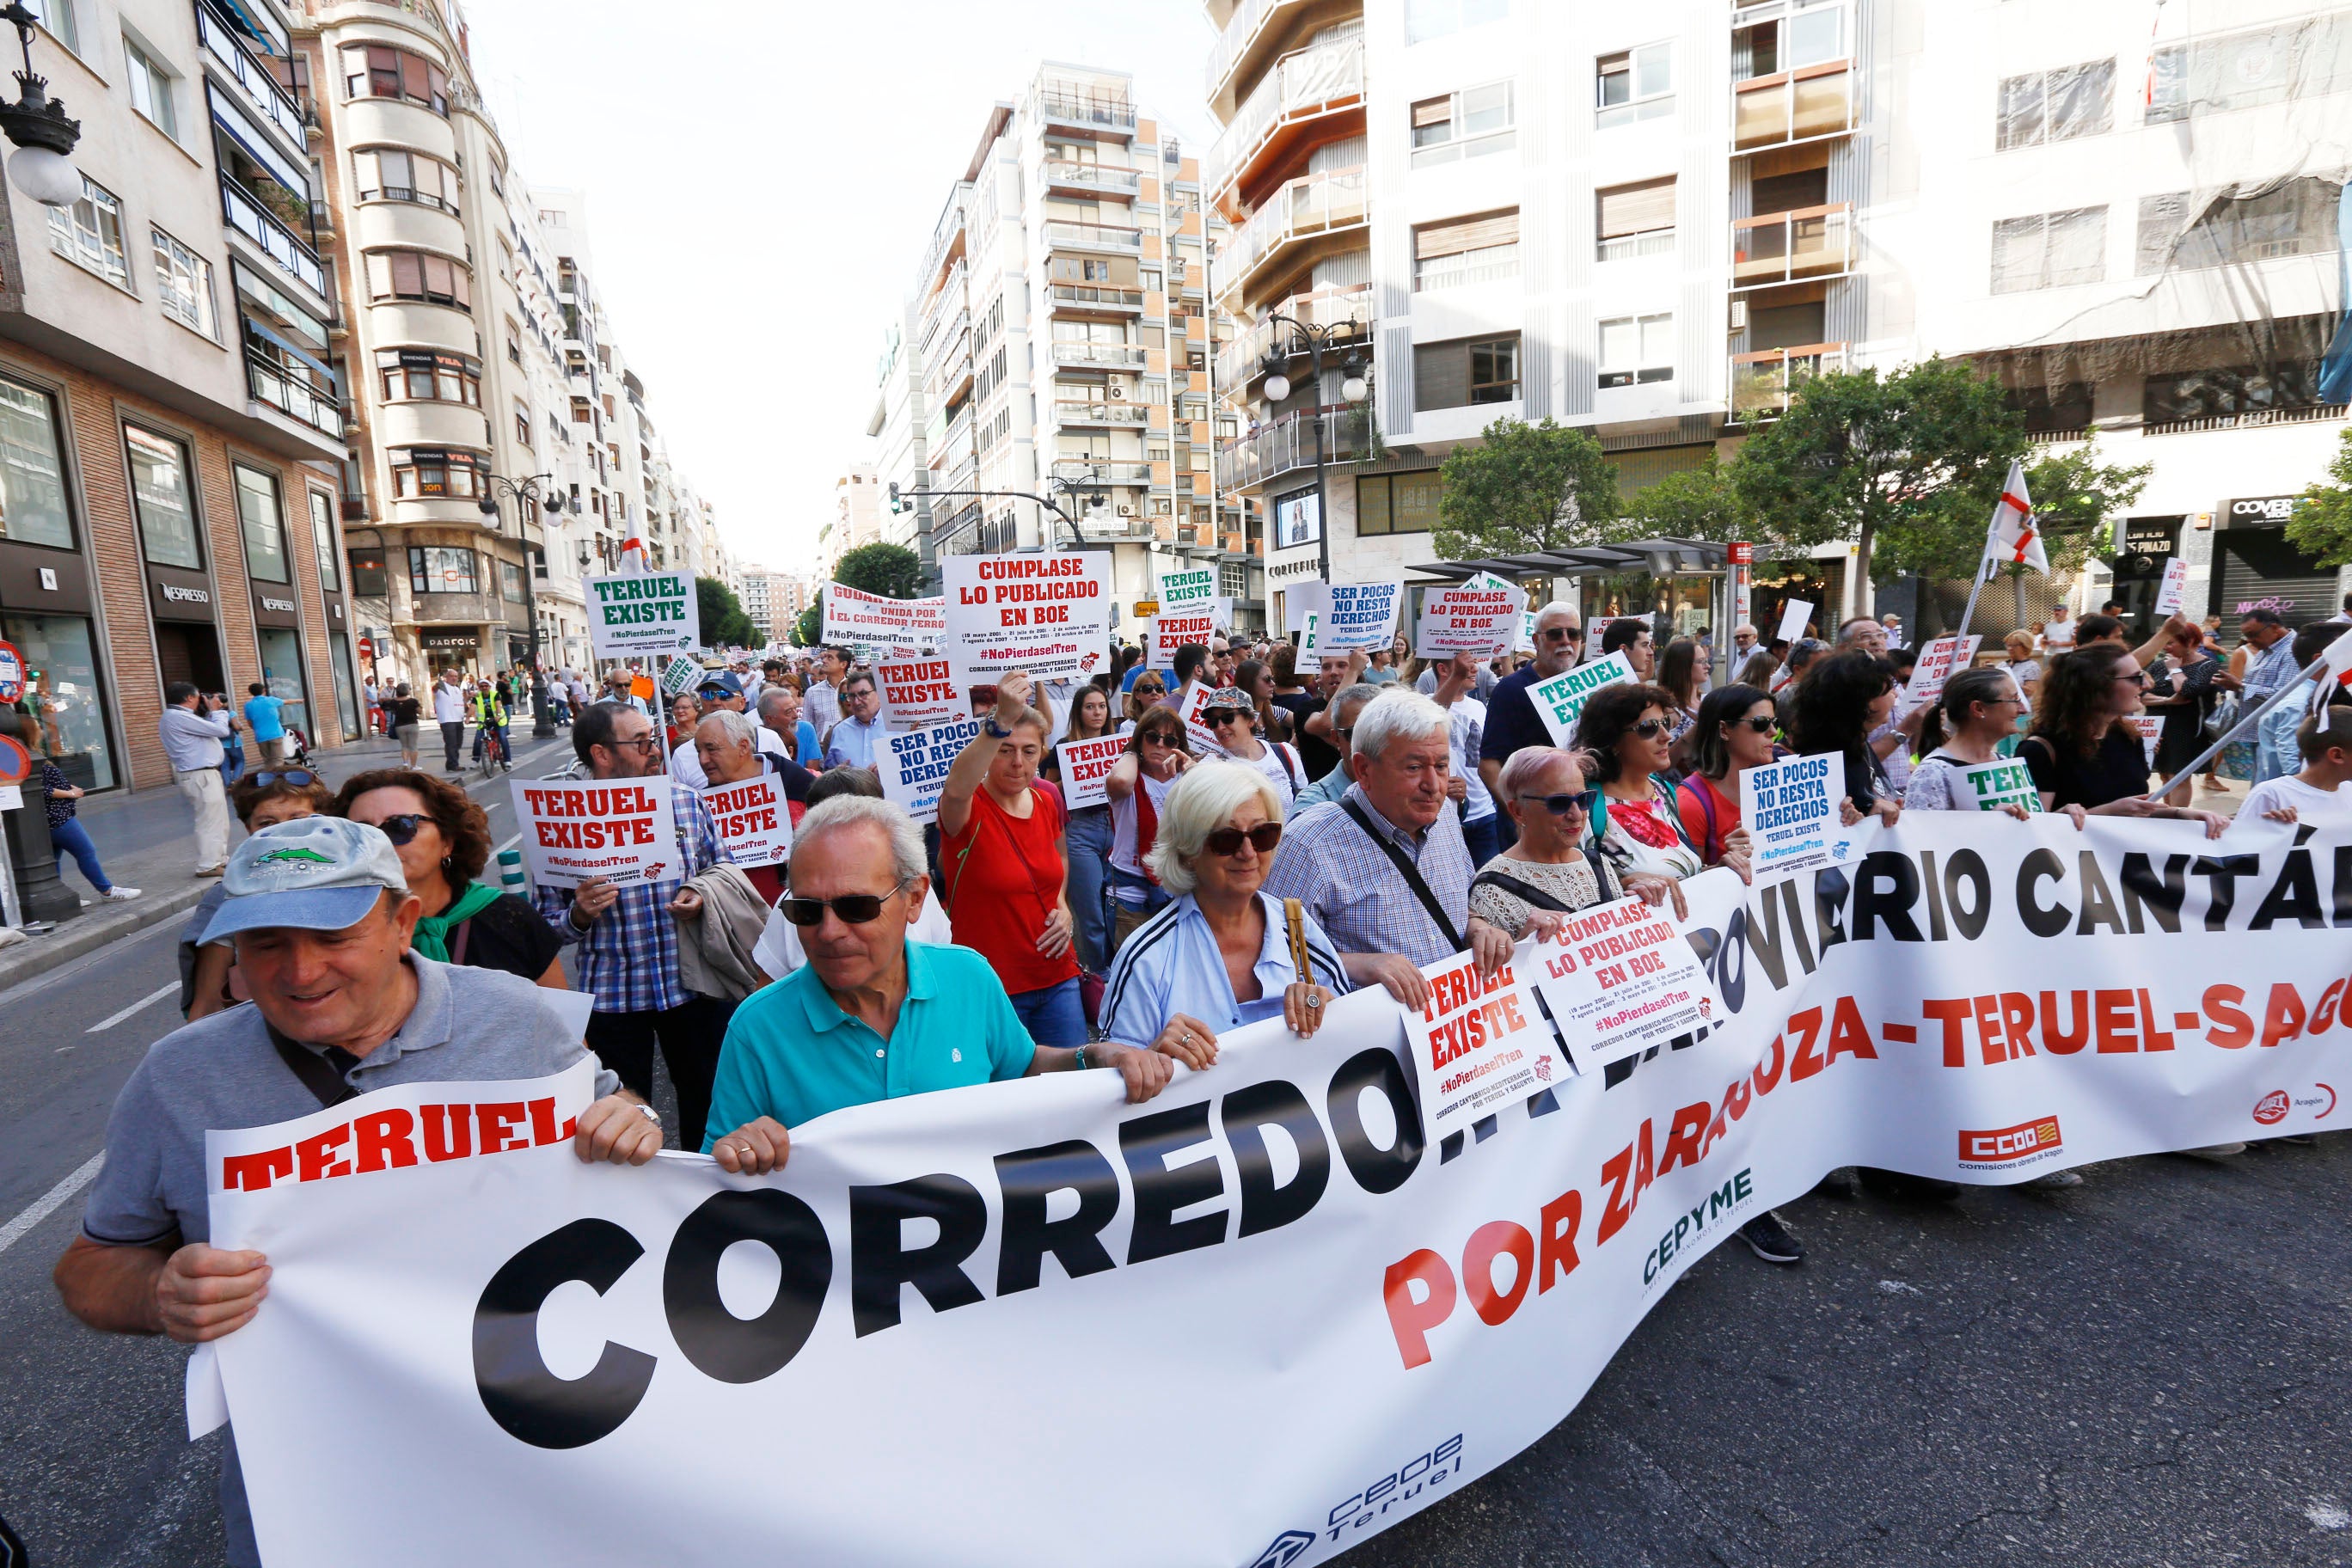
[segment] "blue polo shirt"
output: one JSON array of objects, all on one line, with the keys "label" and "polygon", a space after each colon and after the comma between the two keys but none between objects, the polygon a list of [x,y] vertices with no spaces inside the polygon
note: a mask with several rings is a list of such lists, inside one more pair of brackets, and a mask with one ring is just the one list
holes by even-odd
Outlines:
[{"label": "blue polo shirt", "polygon": [[243,706],[244,714],[256,740],[259,742],[283,739],[285,732],[280,714],[284,705],[283,699],[266,694],[251,698]]},{"label": "blue polo shirt", "polygon": [[827,993],[814,965],[805,965],[744,1001],[733,1015],[717,1068],[703,1152],[719,1138],[765,1114],[792,1129],[837,1109],[893,1098],[1019,1078],[1028,1070],[1035,1047],[992,970],[980,954],[967,948],[908,942],[905,948],[908,986],[891,1036],[887,1042],[866,1023],[845,1014]]}]

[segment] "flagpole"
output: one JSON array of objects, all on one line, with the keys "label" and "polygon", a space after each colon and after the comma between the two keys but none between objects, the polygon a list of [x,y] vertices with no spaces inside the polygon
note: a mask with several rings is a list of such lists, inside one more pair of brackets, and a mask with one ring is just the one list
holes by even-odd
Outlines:
[{"label": "flagpole", "polygon": [[1960,623],[1953,635],[1964,637],[1968,635],[1974,610],[1991,566],[1995,563],[1994,547],[1998,538],[1998,520],[2000,503],[1997,501],[1993,521],[1989,526],[1987,541],[1980,557]]},{"label": "flagpole", "polygon": [[2283,704],[2289,696],[2301,693],[2303,681],[2315,679],[2328,663],[2326,650],[2300,671],[2295,679],[2284,683],[2253,711],[2242,717],[2235,725],[2205,751],[2173,774],[2173,779],[2146,793],[2141,798],[2154,801],[2179,785],[2179,780],[2190,779],[2249,729]]}]

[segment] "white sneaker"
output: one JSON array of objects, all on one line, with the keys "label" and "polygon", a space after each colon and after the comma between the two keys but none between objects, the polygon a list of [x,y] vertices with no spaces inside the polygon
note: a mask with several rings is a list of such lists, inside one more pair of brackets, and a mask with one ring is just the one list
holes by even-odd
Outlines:
[{"label": "white sneaker", "polygon": [[141,889],[118,884],[101,896],[106,899],[119,900],[133,900],[141,896]]}]

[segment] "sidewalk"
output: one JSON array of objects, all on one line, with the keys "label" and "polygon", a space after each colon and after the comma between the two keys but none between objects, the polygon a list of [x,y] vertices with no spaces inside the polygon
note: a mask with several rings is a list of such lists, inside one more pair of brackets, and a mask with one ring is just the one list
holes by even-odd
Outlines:
[{"label": "sidewalk", "polygon": [[[139,888],[142,896],[128,901],[101,901],[69,857],[59,857],[58,876],[64,886],[85,900],[81,915],[0,952],[0,991],[162,921],[180,919],[201,900],[214,879],[197,878],[191,809],[174,785],[85,797],[77,815],[96,845],[108,877],[118,885]],[[399,747],[386,737],[311,752],[312,768],[331,789],[361,771],[399,765]],[[533,742],[527,721],[509,733],[517,753],[517,776],[557,767],[571,757],[569,731],[560,728],[553,742]],[[480,788],[482,781],[469,773],[466,785],[487,806],[506,797],[503,778]],[[422,756],[427,771],[440,774],[441,747],[436,732]],[[512,831],[503,813],[492,813],[495,840]],[[232,847],[247,835],[231,815],[229,842]],[[37,800],[29,790],[27,810],[38,811]],[[471,758],[470,732],[463,757]]]}]

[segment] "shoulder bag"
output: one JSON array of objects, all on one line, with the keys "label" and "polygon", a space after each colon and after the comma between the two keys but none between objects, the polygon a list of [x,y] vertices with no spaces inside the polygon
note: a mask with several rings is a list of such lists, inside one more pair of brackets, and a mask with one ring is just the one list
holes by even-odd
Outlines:
[{"label": "shoulder bag", "polygon": [[1459,952],[1466,950],[1466,942],[1415,866],[1392,841],[1377,831],[1362,809],[1351,799],[1341,799],[1340,806],[1357,824],[1372,842],[1385,854],[1416,896],[1452,951]]}]

